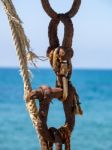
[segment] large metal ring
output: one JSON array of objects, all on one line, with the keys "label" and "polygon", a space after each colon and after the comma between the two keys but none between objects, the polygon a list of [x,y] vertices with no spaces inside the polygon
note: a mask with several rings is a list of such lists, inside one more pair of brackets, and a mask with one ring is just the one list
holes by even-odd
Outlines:
[{"label": "large metal ring", "polygon": [[[74,97],[74,88],[70,83],[69,85],[68,90],[68,95],[67,100],[63,102],[63,106],[65,114],[65,125],[57,129],[53,128],[54,127],[50,128],[48,127],[47,122],[48,115],[50,103],[52,98],[59,98],[61,101],[62,92],[61,90],[57,90],[57,91],[61,91],[57,93],[55,88],[55,95],[50,91],[53,91],[53,87],[52,90],[50,87],[46,86],[41,86],[38,90],[34,91],[30,91],[32,92],[28,95],[28,99],[27,100],[33,99],[34,98],[39,99],[38,117],[38,131],[41,136],[44,137],[44,140],[53,143],[61,143],[59,144],[65,143],[66,137],[64,136],[63,138],[62,130],[61,132],[62,128],[68,129],[66,130],[69,131],[70,135],[73,130],[75,123],[75,115],[73,111]],[[66,131],[64,131],[64,134],[66,134]]]},{"label": "large metal ring", "polygon": [[58,25],[60,21],[64,24],[64,36],[62,44],[63,47],[67,48],[71,48],[72,44],[73,32],[74,32],[73,25],[71,20],[67,15],[63,14],[59,14],[58,17],[51,19],[50,23],[49,24],[49,32],[48,30],[49,40],[50,46],[53,50],[54,49],[60,46],[58,37],[57,32]]},{"label": "large metal ring", "polygon": [[[55,18],[58,14],[58,13],[54,11],[51,7],[50,2],[49,4],[49,0],[41,0],[42,5],[45,11],[51,18]],[[77,14],[75,13],[77,13],[81,3],[81,0],[74,0],[74,1],[70,10],[66,13],[65,14],[67,15],[71,18]]]}]

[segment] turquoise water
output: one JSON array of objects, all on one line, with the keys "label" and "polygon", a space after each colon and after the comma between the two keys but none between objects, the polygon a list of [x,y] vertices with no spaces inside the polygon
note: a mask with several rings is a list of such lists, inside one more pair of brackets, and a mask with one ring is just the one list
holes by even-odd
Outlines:
[{"label": "turquoise water", "polygon": [[[74,131],[72,135],[72,150],[112,150],[112,71],[107,70],[74,70],[72,80],[75,85],[80,96],[80,100],[82,104],[83,110],[84,108],[84,113],[83,117],[77,116],[76,119],[76,125]],[[40,149],[38,141],[33,127],[28,115],[23,98],[23,84],[21,78],[19,74],[19,69],[0,69],[0,150],[38,150]],[[50,70],[44,69],[43,70],[39,69],[40,70],[32,71],[34,76],[32,82],[33,88],[36,88],[41,85],[46,84],[51,86],[55,86],[55,77],[54,73]],[[51,105],[48,122],[49,126],[53,126],[58,127],[64,123],[64,114],[61,102],[55,101]]]}]

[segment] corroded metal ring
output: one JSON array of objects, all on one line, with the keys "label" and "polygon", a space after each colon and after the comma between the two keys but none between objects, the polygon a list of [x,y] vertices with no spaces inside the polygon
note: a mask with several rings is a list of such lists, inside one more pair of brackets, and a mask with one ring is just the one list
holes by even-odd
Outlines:
[{"label": "corroded metal ring", "polygon": [[64,48],[71,48],[72,44],[73,32],[74,32],[73,25],[71,20],[67,15],[63,14],[57,14],[59,15],[55,18],[51,19],[50,23],[49,24],[49,29],[48,34],[49,38],[49,42],[51,49],[54,49],[60,46],[59,40],[58,38],[57,31],[58,25],[60,21],[64,24],[64,36],[63,40],[62,45]]},{"label": "corroded metal ring", "polygon": [[[45,11],[48,15],[49,16],[52,18],[55,18],[56,17],[58,13],[54,11],[51,7],[50,2],[49,4],[49,0],[41,0],[42,5]],[[67,15],[71,18],[77,14],[75,13],[77,13],[81,3],[81,0],[74,0],[74,1],[70,10],[66,13],[65,14]]]},{"label": "corroded metal ring", "polygon": [[61,88],[51,88],[47,86],[41,86],[39,89],[31,91],[28,96],[27,99],[27,100],[31,100],[31,99],[35,98],[39,100],[39,109],[38,116],[39,114],[38,127],[38,131],[41,136],[44,137],[44,140],[49,142],[52,143],[56,143],[56,147],[57,146],[61,145],[66,142],[66,133],[69,132],[69,137],[74,127],[75,121],[75,115],[74,111],[75,107],[74,103],[76,94],[75,88],[73,87],[71,83],[69,83],[69,88],[67,100],[63,102],[63,104],[65,115],[66,120],[65,121],[65,125],[61,127],[58,129],[51,127],[52,128],[48,128],[47,121],[49,108],[51,99],[54,98],[58,98],[60,101],[63,94]]},{"label": "corroded metal ring", "polygon": [[49,24],[48,31],[49,41],[50,47],[51,49],[55,49],[55,48],[59,47],[60,43],[59,45],[59,40],[57,34],[57,29],[60,21],[60,17],[58,15],[58,17],[51,19],[50,23]]}]

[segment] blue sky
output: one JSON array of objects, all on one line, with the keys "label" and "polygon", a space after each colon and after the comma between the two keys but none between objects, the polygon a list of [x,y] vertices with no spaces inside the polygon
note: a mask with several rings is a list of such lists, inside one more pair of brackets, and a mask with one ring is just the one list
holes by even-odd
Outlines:
[{"label": "blue sky", "polygon": [[[112,0],[82,0],[82,4],[78,13],[73,19],[74,29],[75,29],[73,41],[73,47],[75,54],[72,60],[74,68],[101,68],[112,69]],[[14,4],[21,19],[24,23],[23,26],[27,35],[30,40],[31,48],[39,55],[44,55],[45,57],[47,47],[49,46],[48,39],[48,29],[47,29],[50,19],[43,10],[41,5],[40,0],[13,0]],[[10,30],[6,16],[1,3],[0,4],[0,67],[15,67],[19,65],[18,60],[16,56],[16,52],[13,44]],[[74,0],[65,0],[61,1],[55,0],[50,0],[51,5],[56,11],[61,12],[66,12],[70,7],[73,1]],[[38,61],[38,67],[50,67],[49,62],[44,62]],[[59,26],[59,37],[62,42],[63,36],[63,26],[61,23]]]}]

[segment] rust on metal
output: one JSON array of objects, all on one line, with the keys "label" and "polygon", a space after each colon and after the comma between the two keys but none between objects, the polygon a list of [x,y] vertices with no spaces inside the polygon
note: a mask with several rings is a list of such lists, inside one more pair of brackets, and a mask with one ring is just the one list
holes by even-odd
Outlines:
[{"label": "rust on metal", "polygon": [[[38,99],[39,103],[39,108],[38,113],[39,117],[38,126],[38,131],[42,139],[41,142],[41,149],[44,150],[53,150],[53,146],[55,143],[56,150],[62,150],[62,146],[64,143],[65,147],[65,150],[71,150],[70,140],[72,131],[73,131],[75,124],[75,115],[78,114],[82,116],[83,112],[81,108],[78,95],[75,88],[72,84],[70,80],[72,72],[72,65],[71,60],[73,56],[74,52],[72,48],[72,42],[74,30],[73,25],[71,18],[76,14],[79,8],[81,1],[82,0],[74,0],[72,6],[70,10],[64,14],[59,14],[55,11],[52,8],[48,0],[41,0],[42,4],[43,7],[45,11],[51,18],[48,29],[49,42],[49,46],[47,50],[47,56],[49,59],[51,65],[56,75],[56,87],[54,88],[44,85],[35,90],[32,90],[27,97],[27,100]],[[65,124],[59,128],[57,129],[53,127],[48,128],[47,121],[49,109],[50,104],[54,99],[58,99],[62,102],[65,115]],[[64,37],[61,45],[59,41],[57,33],[58,27],[58,26],[60,22],[62,22],[64,26]]]}]

